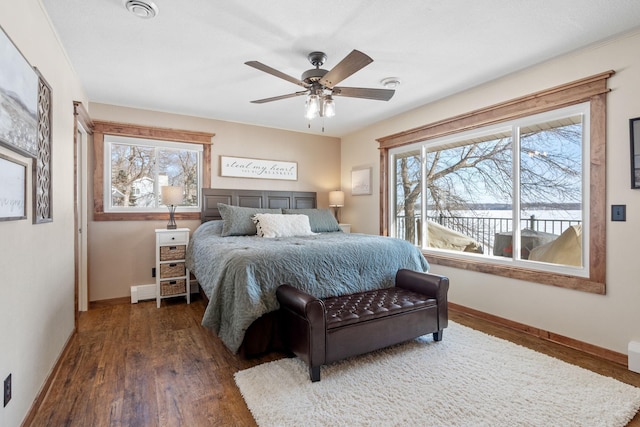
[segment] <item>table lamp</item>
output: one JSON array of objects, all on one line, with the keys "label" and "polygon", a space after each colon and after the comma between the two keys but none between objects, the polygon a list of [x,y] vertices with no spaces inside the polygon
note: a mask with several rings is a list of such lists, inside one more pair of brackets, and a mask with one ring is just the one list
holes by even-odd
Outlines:
[{"label": "table lamp", "polygon": [[169,221],[167,225],[167,229],[176,229],[177,227],[174,216],[175,212],[176,206],[181,205],[183,201],[183,191],[182,187],[178,186],[162,186],[161,189],[161,199],[162,203],[168,207],[169,211]]},{"label": "table lamp", "polygon": [[329,194],[329,206],[334,208],[334,216],[339,223],[339,208],[344,206],[344,191],[330,191]]}]

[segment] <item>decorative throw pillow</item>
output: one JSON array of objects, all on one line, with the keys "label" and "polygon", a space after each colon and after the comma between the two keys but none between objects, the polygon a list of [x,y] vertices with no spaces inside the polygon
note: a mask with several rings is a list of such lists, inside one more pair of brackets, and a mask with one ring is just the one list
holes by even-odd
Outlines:
[{"label": "decorative throw pillow", "polygon": [[224,222],[221,235],[224,237],[229,236],[252,235],[257,234],[256,226],[252,220],[252,216],[258,213],[282,214],[282,209],[248,208],[228,205],[226,204],[218,203],[217,207]]},{"label": "decorative throw pillow", "polygon": [[253,220],[256,226],[258,235],[265,238],[282,237],[305,236],[316,234],[311,231],[309,221],[309,217],[305,215],[282,215],[264,214],[260,213],[253,216]]},{"label": "decorative throw pillow", "polygon": [[193,233],[193,237],[200,234],[212,234],[216,235],[221,236],[224,222],[223,220],[212,220],[201,224]]},{"label": "decorative throw pillow", "polygon": [[282,209],[283,213],[287,215],[292,214],[299,214],[308,215],[311,229],[315,233],[322,232],[332,232],[341,231],[338,223],[333,214],[329,209]]}]

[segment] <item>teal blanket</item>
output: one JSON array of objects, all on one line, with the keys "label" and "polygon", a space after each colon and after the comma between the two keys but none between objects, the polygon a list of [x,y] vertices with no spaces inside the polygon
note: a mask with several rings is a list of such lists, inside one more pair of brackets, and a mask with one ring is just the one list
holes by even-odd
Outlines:
[{"label": "teal blanket", "polygon": [[419,249],[410,243],[403,240],[388,237],[360,234],[348,234],[340,232],[322,233],[312,236],[280,238],[263,238],[256,236],[237,236],[221,237],[222,221],[211,221],[201,225],[192,235],[187,252],[187,266],[196,276],[209,301],[201,324],[214,330],[230,350],[236,353],[241,345],[245,332],[251,323],[263,315],[279,308],[275,294],[277,287],[286,283],[320,298],[357,292],[369,289],[393,286],[397,270],[403,268],[426,272],[429,266]]}]

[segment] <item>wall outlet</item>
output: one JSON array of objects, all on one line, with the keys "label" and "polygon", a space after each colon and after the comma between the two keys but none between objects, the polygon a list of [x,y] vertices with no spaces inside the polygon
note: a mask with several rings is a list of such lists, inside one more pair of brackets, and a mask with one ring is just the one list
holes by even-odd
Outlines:
[{"label": "wall outlet", "polygon": [[11,399],[12,389],[12,376],[10,373],[7,378],[4,381],[4,407],[6,407],[8,403]]}]

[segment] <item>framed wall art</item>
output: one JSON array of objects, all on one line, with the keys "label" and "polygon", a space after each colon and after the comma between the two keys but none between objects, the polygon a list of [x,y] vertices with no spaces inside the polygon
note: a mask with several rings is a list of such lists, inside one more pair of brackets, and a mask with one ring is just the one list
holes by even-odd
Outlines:
[{"label": "framed wall art", "polygon": [[258,178],[265,179],[290,180],[297,180],[297,162],[258,159],[224,156],[220,156],[220,175],[224,177]]},{"label": "framed wall art", "polygon": [[0,181],[3,185],[0,185],[0,221],[17,220],[26,219],[26,206],[27,164],[0,154]]},{"label": "framed wall art", "polygon": [[50,222],[53,221],[52,212],[52,192],[51,149],[52,97],[51,88],[45,80],[38,70],[37,117],[37,141],[38,145],[36,161],[33,167],[33,223],[37,224]]},{"label": "framed wall art", "polygon": [[630,146],[631,154],[630,152],[631,168],[631,188],[636,189],[640,188],[640,117],[636,118],[630,119]]},{"label": "framed wall art", "polygon": [[36,72],[0,27],[0,80],[0,118],[0,144],[29,157],[37,158],[38,148],[37,132],[38,126],[38,114],[37,107],[39,78]]},{"label": "framed wall art", "polygon": [[351,173],[351,183],[352,195],[368,195],[372,194],[371,182],[372,172],[372,167],[366,167],[368,168],[353,169]]}]

